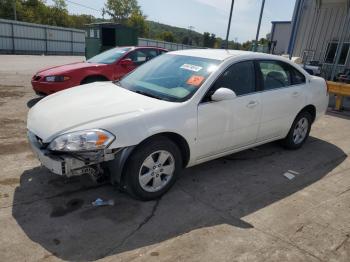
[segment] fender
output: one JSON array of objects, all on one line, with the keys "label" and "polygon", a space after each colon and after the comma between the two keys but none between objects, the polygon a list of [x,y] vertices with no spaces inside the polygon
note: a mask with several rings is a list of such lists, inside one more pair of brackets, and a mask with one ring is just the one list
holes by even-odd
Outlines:
[{"label": "fender", "polygon": [[112,184],[112,185],[119,184],[122,182],[121,180],[124,167],[127,160],[135,148],[137,146],[130,146],[132,147],[128,147],[124,148],[115,155],[115,159],[112,160],[105,163],[105,167],[110,176],[110,180]]}]

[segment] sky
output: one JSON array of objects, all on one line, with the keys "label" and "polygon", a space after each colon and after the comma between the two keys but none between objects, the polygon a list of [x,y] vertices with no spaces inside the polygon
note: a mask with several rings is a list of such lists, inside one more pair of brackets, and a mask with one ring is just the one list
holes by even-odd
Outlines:
[{"label": "sky", "polygon": [[[224,38],[226,37],[226,33],[229,15],[231,0],[137,0],[142,10],[147,16],[149,20],[180,27],[187,28],[192,25],[195,31],[202,33],[207,32],[213,33],[217,36]],[[257,27],[262,0],[235,0],[229,39],[240,42],[255,39]],[[294,10],[295,0],[266,0],[265,7],[260,34],[260,38],[266,36],[271,30],[271,21],[286,21],[291,20]],[[75,14],[90,14],[101,18],[101,9],[103,8],[105,0],[66,0],[69,12]],[[84,5],[88,7],[76,6],[74,3]],[[47,4],[52,4],[52,0],[47,0]]]}]

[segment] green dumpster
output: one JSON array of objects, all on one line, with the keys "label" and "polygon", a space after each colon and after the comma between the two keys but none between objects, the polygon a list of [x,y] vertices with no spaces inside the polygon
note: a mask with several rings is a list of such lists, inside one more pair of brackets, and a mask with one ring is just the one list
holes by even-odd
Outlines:
[{"label": "green dumpster", "polygon": [[132,46],[137,45],[138,39],[136,30],[132,28],[119,24],[111,23],[107,22],[105,23],[95,23],[86,25],[85,29],[86,31],[86,58],[88,59],[104,51],[112,48],[118,46]]}]

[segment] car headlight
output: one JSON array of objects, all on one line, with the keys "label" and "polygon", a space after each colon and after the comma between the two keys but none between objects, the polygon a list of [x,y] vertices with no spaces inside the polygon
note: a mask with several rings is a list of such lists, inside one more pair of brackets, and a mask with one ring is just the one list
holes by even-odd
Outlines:
[{"label": "car headlight", "polygon": [[46,82],[62,82],[66,81],[70,79],[70,77],[66,76],[46,76],[45,79]]},{"label": "car headlight", "polygon": [[104,130],[99,129],[90,130],[80,131],[64,134],[56,138],[49,144],[48,148],[53,151],[71,152],[88,151],[99,150],[103,149],[107,147],[112,143],[115,138],[114,135]]}]

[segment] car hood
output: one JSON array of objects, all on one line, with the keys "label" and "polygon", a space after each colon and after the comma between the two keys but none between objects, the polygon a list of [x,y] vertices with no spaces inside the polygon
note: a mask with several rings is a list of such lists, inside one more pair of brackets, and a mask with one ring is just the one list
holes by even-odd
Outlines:
[{"label": "car hood", "polygon": [[28,130],[32,132],[43,140],[44,143],[49,142],[56,136],[74,129],[77,130],[81,126],[95,128],[105,128],[102,126],[95,126],[94,123],[101,120],[105,121],[109,119],[117,124],[118,120],[129,120],[133,117],[137,117],[150,111],[159,110],[173,106],[175,103],[160,100],[138,94],[120,87],[111,82],[97,82],[80,86],[53,94],[41,100],[29,111],[27,123]]},{"label": "car hood", "polygon": [[85,69],[90,68],[102,67],[106,67],[108,65],[104,64],[94,63],[83,62],[79,62],[77,63],[67,64],[65,65],[53,67],[41,70],[36,74],[43,76],[62,75],[62,74],[71,72],[77,70]]}]

